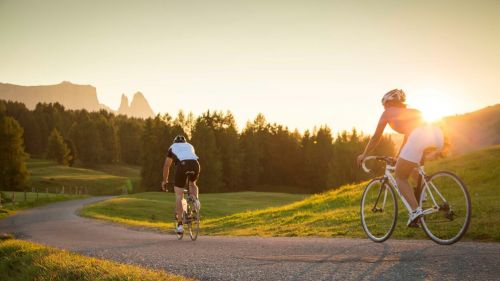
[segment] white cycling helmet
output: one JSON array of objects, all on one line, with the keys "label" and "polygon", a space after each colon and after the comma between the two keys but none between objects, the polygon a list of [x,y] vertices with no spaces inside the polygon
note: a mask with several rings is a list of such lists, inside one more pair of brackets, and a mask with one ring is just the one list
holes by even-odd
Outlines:
[{"label": "white cycling helmet", "polygon": [[403,90],[399,89],[393,89],[385,94],[382,99],[381,101],[383,106],[384,105],[389,101],[395,101],[403,103],[406,101],[406,95]]}]

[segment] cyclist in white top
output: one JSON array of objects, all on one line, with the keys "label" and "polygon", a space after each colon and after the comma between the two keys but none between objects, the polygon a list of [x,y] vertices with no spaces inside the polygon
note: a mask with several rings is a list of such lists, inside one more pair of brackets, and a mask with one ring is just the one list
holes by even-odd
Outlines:
[{"label": "cyclist in white top", "polygon": [[[201,206],[198,197],[199,188],[196,184],[200,171],[200,166],[198,161],[198,157],[195,153],[194,147],[186,141],[185,136],[179,135],[174,138],[173,144],[170,146],[163,169],[163,176],[162,189],[166,191],[166,186],[168,182],[169,170],[173,162],[175,166],[174,189],[176,196],[176,207],[177,229],[177,233],[183,233],[182,218],[183,207],[182,206],[182,202],[184,195],[183,191],[187,180],[188,182],[190,195],[194,197],[195,201],[195,206],[198,210]],[[194,172],[189,175],[185,172]]]},{"label": "cyclist in white top", "polygon": [[408,226],[413,225],[418,218],[424,214],[422,210],[419,206],[413,190],[408,181],[410,174],[417,168],[423,157],[424,150],[431,147],[441,149],[444,145],[444,137],[440,128],[425,123],[422,119],[420,111],[407,108],[405,103],[406,99],[405,93],[399,89],[394,89],[385,94],[381,101],[385,109],[379,120],[378,125],[374,134],[367,145],[364,152],[356,158],[359,166],[365,157],[376,147],[380,140],[383,132],[387,124],[394,130],[399,133],[404,135],[404,140],[398,155],[398,159],[396,164],[395,175],[398,186],[413,211],[407,223]]}]

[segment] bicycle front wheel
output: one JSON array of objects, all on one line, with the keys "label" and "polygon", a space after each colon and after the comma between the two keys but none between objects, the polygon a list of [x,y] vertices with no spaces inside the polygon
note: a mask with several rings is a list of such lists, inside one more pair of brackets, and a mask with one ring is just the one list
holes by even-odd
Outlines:
[{"label": "bicycle front wheel", "polygon": [[444,245],[449,245],[457,242],[465,234],[470,223],[471,215],[471,202],[469,194],[464,184],[459,177],[452,173],[448,172],[437,172],[429,177],[427,182],[429,186],[424,186],[420,199],[420,203],[424,211],[424,215],[421,220],[423,229],[427,236],[435,242]]},{"label": "bicycle front wheel", "polygon": [[391,236],[396,226],[398,209],[396,198],[393,190],[389,184],[382,179],[373,179],[366,187],[361,199],[361,218],[362,226],[365,232],[370,239],[375,242],[383,242]]}]

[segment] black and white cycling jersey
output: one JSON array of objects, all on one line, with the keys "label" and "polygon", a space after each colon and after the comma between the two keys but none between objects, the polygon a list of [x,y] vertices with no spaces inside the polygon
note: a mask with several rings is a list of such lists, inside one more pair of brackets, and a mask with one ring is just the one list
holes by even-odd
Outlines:
[{"label": "black and white cycling jersey", "polygon": [[195,153],[194,147],[190,144],[186,142],[182,143],[175,143],[170,146],[167,156],[173,159],[174,159],[174,163],[177,164],[181,161],[188,160],[198,160],[198,156]]}]

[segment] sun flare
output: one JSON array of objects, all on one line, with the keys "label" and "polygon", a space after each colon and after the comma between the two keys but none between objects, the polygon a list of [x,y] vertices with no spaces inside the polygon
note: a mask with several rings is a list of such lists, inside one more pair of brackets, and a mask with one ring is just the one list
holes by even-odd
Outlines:
[{"label": "sun flare", "polygon": [[452,115],[454,111],[453,106],[453,101],[449,97],[445,95],[441,92],[436,90],[427,90],[416,92],[412,96],[409,101],[410,107],[416,108],[422,112],[422,116],[426,122],[434,122],[439,120],[446,116]]}]

